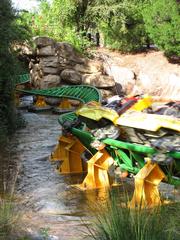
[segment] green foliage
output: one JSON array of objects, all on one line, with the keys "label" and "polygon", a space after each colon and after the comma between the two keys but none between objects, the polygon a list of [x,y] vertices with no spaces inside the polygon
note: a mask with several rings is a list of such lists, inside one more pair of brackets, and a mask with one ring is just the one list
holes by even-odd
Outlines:
[{"label": "green foliage", "polygon": [[170,0],[154,0],[147,4],[143,11],[143,15],[147,32],[148,32],[151,39],[152,39],[159,49],[163,50],[167,55],[175,55],[179,56],[180,54],[180,31],[179,33],[180,19],[179,15],[180,7],[178,1],[174,0],[168,1]]},{"label": "green foliage", "polygon": [[0,8],[0,67],[0,123],[1,121],[0,130],[0,142],[3,142],[5,140],[5,136],[13,132],[16,126],[16,114],[14,104],[14,87],[13,76],[18,73],[18,67],[16,57],[13,50],[13,46],[18,43],[21,43],[27,36],[26,31],[25,27],[24,29],[19,21],[18,17],[15,13],[10,0],[2,0]]},{"label": "green foliage", "polygon": [[88,229],[89,234],[92,239],[103,240],[127,240],[131,239],[136,240],[178,240],[180,235],[179,226],[178,224],[180,219],[179,212],[180,208],[180,204],[165,206],[149,209],[130,209],[127,205],[123,204],[119,198],[119,193],[118,196],[111,195],[111,197],[109,201],[103,205],[96,207],[95,219],[92,226],[86,225]]},{"label": "green foliage", "polygon": [[40,233],[44,240],[48,240],[49,238],[49,232],[50,228],[48,227],[46,228],[42,228],[40,229]]},{"label": "green foliage", "polygon": [[52,38],[58,41],[66,41],[72,44],[81,52],[83,52],[85,48],[89,47],[89,43],[80,31],[77,31],[77,27],[78,23],[77,24],[75,15],[77,10],[76,1],[70,0],[53,0],[51,6],[48,1],[45,0],[40,3],[39,11],[36,13],[27,13],[27,12],[20,14],[26,24],[32,26],[32,36],[47,36]]},{"label": "green foliage", "polygon": [[93,17],[96,21],[97,27],[104,35],[105,45],[112,48],[122,50],[120,51],[127,52],[139,50],[146,44],[147,37],[145,31],[144,24],[141,12],[142,6],[142,2],[134,0],[130,1],[126,0],[114,0],[104,1],[98,0],[90,9],[88,15],[93,15]]},{"label": "green foliage", "polygon": [[100,32],[104,40],[105,46],[125,52],[131,52],[141,50],[146,46],[149,46],[150,43],[154,43],[167,54],[172,55],[172,54],[179,55],[179,41],[180,36],[179,31],[180,20],[179,15],[179,5],[176,0],[169,1],[167,0],[113,0],[54,0],[50,3],[46,0],[40,1],[40,6],[37,12],[31,13],[24,12],[21,16],[25,24],[31,26],[33,36],[47,36],[59,41],[67,41],[73,44],[78,49],[82,51],[91,45],[86,39],[87,32]]},{"label": "green foliage", "polygon": [[46,36],[51,37],[59,41],[67,41],[73,44],[78,49],[82,51],[90,45],[85,36],[89,30],[91,32],[101,31],[105,40],[105,44],[109,47],[119,49],[125,52],[133,51],[141,49],[146,42],[147,38],[146,33],[144,28],[144,24],[141,12],[143,1],[134,0],[130,1],[126,0],[108,0],[104,1],[100,0],[94,1],[96,0],[53,0],[51,4],[45,0],[42,0],[38,12],[33,14],[30,12],[28,17],[26,13],[24,18],[32,28],[33,36]]}]

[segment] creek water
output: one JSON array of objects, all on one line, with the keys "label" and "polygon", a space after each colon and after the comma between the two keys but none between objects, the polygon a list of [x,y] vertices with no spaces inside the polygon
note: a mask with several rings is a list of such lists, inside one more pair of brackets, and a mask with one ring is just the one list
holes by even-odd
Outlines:
[{"label": "creek water", "polygon": [[[5,175],[1,180],[2,188],[8,193],[14,192],[15,200],[18,206],[18,212],[21,216],[21,228],[30,239],[50,239],[71,240],[84,238],[84,231],[88,231],[84,225],[84,221],[88,221],[92,216],[93,205],[99,201],[103,201],[107,196],[104,190],[88,191],[82,191],[70,185],[81,183],[83,179],[83,175],[61,175],[57,172],[56,167],[48,159],[61,133],[61,128],[57,120],[59,116],[50,114],[39,114],[24,112],[23,115],[27,123],[26,128],[19,130],[11,140],[9,146],[9,157],[10,161],[4,160],[4,171],[6,174],[1,174],[1,177]],[[6,188],[2,183],[6,181]]]}]

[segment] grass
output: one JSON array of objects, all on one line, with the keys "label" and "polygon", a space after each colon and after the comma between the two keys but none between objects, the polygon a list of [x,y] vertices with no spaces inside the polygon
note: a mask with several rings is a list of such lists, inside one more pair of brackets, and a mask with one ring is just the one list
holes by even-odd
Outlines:
[{"label": "grass", "polygon": [[15,210],[13,203],[9,200],[0,199],[0,240],[5,240],[9,239],[9,237],[13,232],[16,228],[17,222],[19,217]]},{"label": "grass", "polygon": [[159,240],[176,240],[180,239],[180,203],[168,205],[151,209],[131,209],[121,203],[119,197],[110,194],[110,198],[102,207],[102,204],[96,207],[95,213],[95,217],[91,225],[85,224],[88,229],[88,235],[91,239],[100,240]]}]

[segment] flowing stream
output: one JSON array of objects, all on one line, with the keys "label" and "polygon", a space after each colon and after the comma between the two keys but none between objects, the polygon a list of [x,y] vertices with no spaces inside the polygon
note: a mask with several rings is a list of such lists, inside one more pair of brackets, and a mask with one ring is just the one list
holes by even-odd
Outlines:
[{"label": "flowing stream", "polygon": [[[10,149],[9,153],[12,164],[13,163],[11,167],[7,166],[7,160],[4,168],[5,170],[10,169],[14,169],[5,175],[7,180],[9,175],[14,177],[6,181],[8,186],[10,185],[9,189],[6,187],[7,192],[15,192],[15,201],[17,202],[22,224],[21,226],[23,230],[30,239],[39,240],[43,239],[76,240],[85,238],[83,232],[88,230],[83,225],[83,221],[85,221],[91,217],[91,209],[94,203],[105,198],[105,194],[102,190],[92,191],[82,191],[70,185],[74,184],[81,183],[84,176],[76,175],[61,175],[56,171],[56,166],[51,163],[48,158],[57,141],[58,138],[61,133],[61,128],[57,121],[58,117],[57,115],[47,114],[37,114],[25,112],[23,114],[27,124],[26,128],[19,130],[10,142]],[[1,183],[5,180],[1,179]]]}]

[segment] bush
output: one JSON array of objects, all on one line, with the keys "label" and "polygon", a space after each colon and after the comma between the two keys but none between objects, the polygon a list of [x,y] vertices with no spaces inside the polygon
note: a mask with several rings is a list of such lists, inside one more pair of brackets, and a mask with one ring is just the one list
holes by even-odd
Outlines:
[{"label": "bush", "polygon": [[179,56],[180,54],[180,35],[179,28],[180,24],[179,11],[180,10],[178,1],[174,0],[168,1],[170,0],[155,0],[150,3],[152,4],[147,4],[144,10],[143,11],[143,17],[145,22],[145,26],[148,33],[150,37],[158,48],[164,51],[166,55],[170,56],[174,55]]},{"label": "bush", "polygon": [[126,205],[122,203],[119,197],[111,194],[110,200],[105,203],[104,207],[102,207],[102,203],[95,211],[95,219],[92,226],[86,225],[89,231],[89,235],[92,239],[103,240],[127,240],[131,239],[136,240],[178,240],[180,236],[179,222],[180,218],[179,213],[180,208],[180,204],[176,204],[172,205],[159,207],[151,209],[140,209],[142,208],[135,209],[131,209]]},{"label": "bush", "polygon": [[89,15],[92,15],[94,19],[97,19],[96,24],[102,34],[103,34],[105,45],[109,47],[114,49],[118,49],[123,52],[128,52],[141,50],[146,44],[147,36],[144,26],[143,17],[141,11],[143,6],[142,1],[133,0],[133,1],[124,0],[120,1],[115,0],[107,1],[97,0],[94,4],[90,9]]}]

